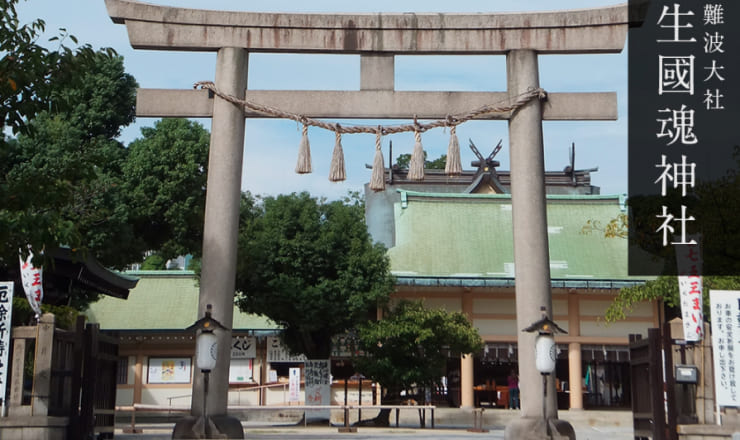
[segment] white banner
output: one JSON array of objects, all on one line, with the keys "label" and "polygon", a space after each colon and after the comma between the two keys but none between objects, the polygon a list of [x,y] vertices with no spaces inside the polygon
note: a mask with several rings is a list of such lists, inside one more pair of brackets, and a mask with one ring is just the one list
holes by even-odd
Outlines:
[{"label": "white banner", "polygon": [[36,315],[36,320],[40,317],[42,312],[40,307],[43,300],[42,269],[34,267],[32,263],[33,253],[29,247],[29,253],[25,262],[19,253],[19,257],[21,273],[21,278],[23,287],[30,306]]},{"label": "white banner", "polygon": [[300,399],[300,368],[289,368],[289,402],[298,402]]},{"label": "white banner", "polygon": [[701,341],[703,337],[703,299],[702,262],[700,244],[701,239],[700,235],[689,235],[686,239],[692,239],[697,244],[675,246],[676,252],[681,312],[685,340],[694,342]]},{"label": "white banner", "polygon": [[0,282],[0,404],[0,417],[4,416],[6,406],[5,398],[7,389],[9,362],[9,356],[11,336],[12,300],[13,296],[14,286],[14,282]]},{"label": "white banner", "polygon": [[701,276],[679,276],[678,280],[681,304],[681,312],[683,324],[684,338],[687,341],[701,341],[703,337],[703,284]]},{"label": "white banner", "polygon": [[714,358],[715,391],[718,405],[734,407],[740,406],[740,361],[738,357],[740,353],[740,291],[732,291],[710,290],[710,300],[712,339]]}]

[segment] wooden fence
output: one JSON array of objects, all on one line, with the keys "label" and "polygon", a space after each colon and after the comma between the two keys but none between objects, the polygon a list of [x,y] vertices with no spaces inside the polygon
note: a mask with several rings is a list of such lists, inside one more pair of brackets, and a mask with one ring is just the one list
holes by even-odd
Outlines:
[{"label": "wooden fence", "polygon": [[8,401],[8,419],[24,419],[29,417],[47,420],[56,428],[66,420],[66,439],[106,438],[113,438],[116,382],[116,365],[118,349],[117,339],[100,333],[98,324],[84,324],[84,317],[79,317],[74,332],[55,328],[53,314],[43,314],[36,326],[14,327],[11,332],[12,350],[10,385],[10,395]]}]

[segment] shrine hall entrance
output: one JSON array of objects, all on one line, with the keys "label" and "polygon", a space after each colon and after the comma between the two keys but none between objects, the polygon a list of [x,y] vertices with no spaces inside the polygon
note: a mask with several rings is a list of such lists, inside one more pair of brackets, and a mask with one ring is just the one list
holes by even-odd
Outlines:
[{"label": "shrine hall entrance", "polygon": [[[631,383],[629,369],[629,352],[627,347],[602,345],[583,345],[581,352],[581,387],[583,395],[583,409],[622,410],[631,409],[630,387]],[[474,407],[500,408],[505,409],[509,408],[509,394],[507,378],[512,370],[518,372],[517,351],[517,344],[493,344],[489,343],[479,355],[475,357],[474,370]],[[564,344],[557,344],[556,377],[558,410],[566,410],[570,408],[570,396],[568,346]],[[454,368],[457,363],[451,358],[448,369],[448,381],[449,385],[448,400],[451,406],[459,406],[459,371]]]}]

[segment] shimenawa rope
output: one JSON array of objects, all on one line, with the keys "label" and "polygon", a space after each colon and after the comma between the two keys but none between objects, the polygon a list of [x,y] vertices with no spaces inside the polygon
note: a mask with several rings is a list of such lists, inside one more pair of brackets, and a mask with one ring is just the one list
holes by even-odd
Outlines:
[{"label": "shimenawa rope", "polygon": [[422,180],[424,160],[420,134],[431,129],[441,127],[450,127],[450,140],[445,171],[447,175],[459,175],[461,171],[459,142],[456,133],[456,126],[475,118],[488,114],[513,112],[534,98],[545,100],[547,95],[543,88],[531,88],[511,99],[505,99],[498,105],[485,105],[462,114],[448,116],[444,119],[437,120],[426,123],[420,123],[414,118],[413,124],[406,124],[385,126],[351,125],[340,125],[288,112],[272,107],[238,98],[221,92],[212,81],[200,81],[194,84],[194,88],[209,90],[221,98],[244,109],[270,117],[288,119],[301,123],[303,127],[296,170],[297,173],[311,173],[310,145],[307,134],[308,126],[314,126],[335,132],[336,139],[329,179],[333,181],[340,181],[346,178],[341,140],[341,134],[376,133],[376,151],[370,185],[371,189],[378,191],[384,190],[385,184],[381,146],[381,136],[386,135],[414,131],[415,143],[409,170],[409,179]]}]

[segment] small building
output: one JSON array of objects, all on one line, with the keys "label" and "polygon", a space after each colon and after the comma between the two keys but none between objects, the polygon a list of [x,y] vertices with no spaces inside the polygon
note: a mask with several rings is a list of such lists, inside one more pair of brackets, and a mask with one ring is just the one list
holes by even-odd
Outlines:
[{"label": "small building", "polygon": [[[117,405],[129,406],[135,403],[154,405],[189,406],[192,389],[192,373],[195,349],[194,334],[184,330],[197,320],[199,287],[194,272],[186,270],[167,270],[163,271],[136,271],[126,273],[140,278],[137,286],[131,290],[127,300],[106,297],[90,305],[86,313],[90,321],[100,323],[101,329],[119,335],[119,363],[117,397]],[[265,318],[242,313],[235,307],[234,314],[232,359],[230,373],[230,382],[234,391],[232,399],[244,403],[254,400],[258,405],[260,397],[257,391],[248,394],[237,391],[243,388],[251,388],[267,382],[267,371],[257,350],[258,338],[264,344],[266,339],[274,334],[278,327]]]},{"label": "small building", "polygon": [[[194,271],[185,270],[163,270],[159,271],[131,271],[126,274],[140,279],[125,301],[117,298],[106,297],[90,305],[86,313],[89,320],[100,324],[101,329],[116,335],[119,340],[119,355],[116,404],[123,407],[138,404],[177,408],[190,407],[195,347],[194,333],[184,330],[197,320],[199,289]],[[229,405],[258,405],[285,404],[289,402],[289,373],[291,368],[300,368],[303,377],[305,356],[292,356],[279,341],[279,327],[267,318],[244,313],[234,307],[231,358],[229,377]],[[348,379],[356,372],[351,368],[351,342],[343,335],[334,340],[332,371],[335,379],[332,389],[332,403],[356,403],[361,399],[365,405],[376,401],[377,393],[369,380]],[[294,403],[301,403],[304,395],[301,391]]]}]

